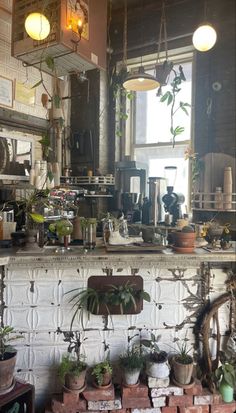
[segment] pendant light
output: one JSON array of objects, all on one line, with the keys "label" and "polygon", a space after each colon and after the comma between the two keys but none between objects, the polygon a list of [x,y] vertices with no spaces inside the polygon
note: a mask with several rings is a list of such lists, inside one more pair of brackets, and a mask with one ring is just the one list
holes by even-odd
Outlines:
[{"label": "pendant light", "polygon": [[215,45],[217,38],[217,34],[214,28],[211,24],[206,21],[207,10],[207,3],[205,0],[204,7],[204,22],[194,31],[192,39],[193,44],[196,49],[201,52],[205,52],[209,50]]},{"label": "pendant light", "polygon": [[45,15],[39,12],[33,12],[35,13],[30,13],[27,17],[25,21],[25,29],[28,35],[34,40],[39,40],[37,41],[43,40],[48,37],[48,36],[50,32],[50,24],[48,20]]},{"label": "pendant light", "polygon": [[[141,58],[141,64],[139,68],[138,67],[138,72],[128,74],[124,80],[123,85],[124,88],[129,91],[146,91],[155,89],[159,87],[160,85],[159,83],[154,76],[151,75],[146,73],[142,64],[142,56]],[[127,65],[127,0],[124,0],[124,35],[123,39],[124,45],[124,50],[123,65]]]}]

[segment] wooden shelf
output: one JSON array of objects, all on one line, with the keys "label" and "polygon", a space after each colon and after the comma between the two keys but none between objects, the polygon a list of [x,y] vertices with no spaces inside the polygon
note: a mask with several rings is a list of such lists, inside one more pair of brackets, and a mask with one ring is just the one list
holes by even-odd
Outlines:
[{"label": "wooden shelf", "polygon": [[236,212],[236,210],[235,209],[231,209],[225,210],[227,209],[222,209],[206,208],[200,208],[192,207],[192,210],[197,211],[203,211],[218,212],[216,213],[221,212],[225,213],[232,212]]}]

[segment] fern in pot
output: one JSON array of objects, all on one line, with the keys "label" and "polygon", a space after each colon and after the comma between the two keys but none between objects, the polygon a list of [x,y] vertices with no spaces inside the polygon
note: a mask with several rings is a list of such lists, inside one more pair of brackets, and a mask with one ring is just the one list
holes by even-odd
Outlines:
[{"label": "fern in pot", "polygon": [[110,387],[112,379],[112,367],[108,359],[106,361],[96,364],[93,369],[91,374],[95,377],[94,383],[93,383],[95,387],[102,388],[106,387]]},{"label": "fern in pot", "polygon": [[139,348],[132,347],[132,349],[121,355],[120,354],[119,361],[120,367],[122,368],[124,379],[124,384],[127,386],[134,386],[138,384],[139,382],[139,377],[142,369],[144,365],[144,357],[141,353]]}]

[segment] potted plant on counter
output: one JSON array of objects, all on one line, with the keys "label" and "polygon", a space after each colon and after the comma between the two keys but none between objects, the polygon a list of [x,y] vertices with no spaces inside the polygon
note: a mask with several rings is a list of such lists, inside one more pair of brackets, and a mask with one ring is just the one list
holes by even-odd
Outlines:
[{"label": "potted plant on counter", "polygon": [[6,393],[11,390],[12,385],[13,381],[14,370],[16,362],[17,350],[9,344],[10,342],[17,339],[22,338],[22,336],[14,335],[14,328],[8,325],[4,327],[0,327],[0,395]]},{"label": "potted plant on counter", "polygon": [[124,382],[125,386],[134,386],[138,384],[139,382],[139,376],[144,364],[144,357],[141,353],[139,348],[132,347],[132,349],[121,355],[120,354],[119,360],[120,368],[121,366],[123,372],[124,378]]},{"label": "potted plant on counter", "polygon": [[150,339],[142,339],[141,342],[142,345],[150,350],[150,351],[147,356],[146,363],[146,371],[147,375],[156,378],[165,378],[169,377],[170,368],[169,366],[168,359],[168,355],[165,351],[161,351],[157,343],[160,339],[160,335],[156,336],[152,333],[151,332]]},{"label": "potted plant on counter", "polygon": [[85,362],[85,357],[81,355],[75,358],[71,357],[70,353],[62,356],[62,360],[59,366],[59,370],[58,371],[60,379],[64,382],[65,387],[70,390],[80,392],[85,389],[85,381],[87,368],[87,364]]},{"label": "potted plant on counter", "polygon": [[112,380],[112,367],[109,361],[107,359],[106,361],[96,364],[93,369],[91,374],[95,377],[94,383],[93,383],[95,387],[102,388],[106,388],[110,387]]}]

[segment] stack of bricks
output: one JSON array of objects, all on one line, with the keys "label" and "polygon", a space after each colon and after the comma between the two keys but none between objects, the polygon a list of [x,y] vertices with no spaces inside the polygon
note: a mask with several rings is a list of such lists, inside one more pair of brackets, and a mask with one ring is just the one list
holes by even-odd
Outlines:
[{"label": "stack of bricks", "polygon": [[195,379],[194,387],[184,390],[179,387],[170,384],[166,386],[164,379],[156,379],[148,377],[148,386],[141,383],[135,387],[130,387],[121,386],[121,394],[117,396],[112,385],[107,389],[98,389],[89,386],[79,395],[72,393],[63,393],[62,399],[54,398],[50,408],[46,409],[45,413],[119,413],[236,413],[236,402],[226,403],[223,402],[219,393],[212,394],[207,389],[203,389],[201,383]]}]

